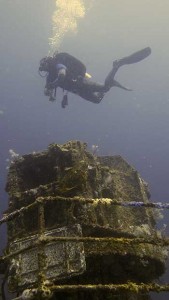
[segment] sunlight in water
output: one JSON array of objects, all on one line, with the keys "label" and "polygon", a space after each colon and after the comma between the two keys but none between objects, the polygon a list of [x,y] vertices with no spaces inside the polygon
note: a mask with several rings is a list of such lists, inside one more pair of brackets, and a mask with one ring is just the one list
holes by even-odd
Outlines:
[{"label": "sunlight in water", "polygon": [[53,27],[53,35],[49,40],[50,49],[50,53],[52,53],[57,50],[58,50],[63,39],[63,38],[67,32],[71,32],[76,33],[77,31],[77,22],[79,18],[83,18],[85,15],[85,8],[84,1],[82,0],[56,0],[56,9],[52,17]]}]

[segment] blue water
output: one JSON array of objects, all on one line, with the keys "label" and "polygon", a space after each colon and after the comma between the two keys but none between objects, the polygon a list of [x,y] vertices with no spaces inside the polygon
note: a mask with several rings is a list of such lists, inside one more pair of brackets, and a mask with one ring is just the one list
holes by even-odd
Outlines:
[{"label": "blue water", "polygon": [[[0,214],[7,208],[8,202],[7,196],[4,190],[6,179],[9,155],[9,150],[13,149],[16,153],[23,154],[43,150],[52,142],[61,143],[74,139],[83,141],[88,143],[89,149],[94,144],[99,146],[99,155],[121,155],[138,170],[141,175],[149,184],[153,201],[169,202],[169,91],[168,87],[169,75],[169,50],[168,35],[169,21],[167,12],[169,8],[168,0],[163,0],[161,4],[156,0],[129,0],[123,1],[103,0],[95,1],[93,6],[86,14],[85,18],[80,20],[78,26],[78,31],[76,35],[67,34],[61,43],[61,50],[68,52],[82,60],[86,65],[88,71],[96,81],[103,82],[112,65],[113,60],[130,54],[147,46],[152,48],[151,56],[138,64],[122,67],[119,71],[116,78],[122,83],[133,88],[133,92],[128,92],[115,88],[110,91],[99,105],[88,102],[76,96],[69,95],[69,105],[65,109],[61,108],[62,93],[58,92],[56,102],[52,103],[43,95],[44,81],[37,73],[39,60],[48,53],[49,48],[48,41],[52,31],[51,18],[55,5],[55,1],[25,0],[0,0],[0,140]],[[4,225],[1,230],[1,250],[5,244],[5,230]],[[152,299],[167,300],[167,293],[159,295],[153,294]],[[168,225],[168,212],[166,212],[165,217],[160,226],[164,223]],[[169,282],[167,272],[160,282]],[[169,233],[168,226],[166,233]]]}]

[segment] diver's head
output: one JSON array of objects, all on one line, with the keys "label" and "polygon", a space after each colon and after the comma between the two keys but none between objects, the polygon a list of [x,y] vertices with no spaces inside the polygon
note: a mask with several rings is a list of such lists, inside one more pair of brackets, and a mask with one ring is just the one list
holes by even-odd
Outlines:
[{"label": "diver's head", "polygon": [[50,68],[51,60],[52,62],[52,57],[48,56],[50,57],[45,56],[47,57],[42,58],[40,61],[39,71],[41,72],[42,71],[48,72]]}]

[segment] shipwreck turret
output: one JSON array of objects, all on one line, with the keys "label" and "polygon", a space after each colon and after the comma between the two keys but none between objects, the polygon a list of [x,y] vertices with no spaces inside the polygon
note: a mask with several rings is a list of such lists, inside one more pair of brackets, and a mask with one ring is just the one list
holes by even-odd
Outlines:
[{"label": "shipwreck turret", "polygon": [[[11,292],[17,292],[21,298],[40,299],[44,297],[56,299],[131,299],[147,299],[134,293],[140,290],[145,292],[154,280],[163,274],[165,267],[166,251],[162,243],[157,242],[162,239],[155,229],[155,220],[154,211],[148,207],[150,194],[147,185],[135,169],[130,166],[121,156],[103,157],[97,157],[86,150],[86,144],[76,141],[63,145],[51,144],[46,151],[22,156],[12,163],[9,171],[6,189],[9,195],[8,224],[8,287]],[[128,203],[136,203],[129,207]]]}]

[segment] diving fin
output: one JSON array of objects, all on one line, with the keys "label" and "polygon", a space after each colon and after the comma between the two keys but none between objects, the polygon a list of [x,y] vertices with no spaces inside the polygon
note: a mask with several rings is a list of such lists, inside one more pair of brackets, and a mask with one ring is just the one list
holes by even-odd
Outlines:
[{"label": "diving fin", "polygon": [[124,65],[136,63],[144,59],[150,55],[151,53],[151,48],[149,47],[147,47],[134,53],[130,55],[120,59],[113,62],[113,67],[111,71],[108,75],[105,80],[105,91],[107,92],[112,86],[116,86],[123,89],[127,90],[131,90],[130,89],[123,87],[121,84],[114,80],[114,78],[119,68],[120,67]]},{"label": "diving fin", "polygon": [[150,55],[151,53],[151,48],[149,47],[147,47],[134,53],[128,56],[118,60],[114,61],[113,66],[115,67],[117,65],[119,67],[123,65],[136,63],[144,59]]},{"label": "diving fin", "polygon": [[114,80],[113,81],[112,87],[113,86],[118,87],[127,91],[131,91],[133,90],[120,84],[118,81]]}]

